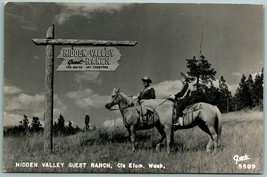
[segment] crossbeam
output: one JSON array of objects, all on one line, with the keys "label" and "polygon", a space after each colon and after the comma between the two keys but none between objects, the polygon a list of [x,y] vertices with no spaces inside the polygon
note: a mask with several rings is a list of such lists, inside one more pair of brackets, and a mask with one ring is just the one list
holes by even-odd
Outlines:
[{"label": "crossbeam", "polygon": [[77,39],[32,39],[35,44],[38,45],[84,45],[101,46],[133,46],[137,44],[137,41],[121,41],[103,40],[95,40]]}]

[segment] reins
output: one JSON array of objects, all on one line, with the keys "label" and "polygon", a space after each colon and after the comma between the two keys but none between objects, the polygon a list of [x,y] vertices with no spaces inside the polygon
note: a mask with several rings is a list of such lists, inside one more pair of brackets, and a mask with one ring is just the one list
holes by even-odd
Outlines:
[{"label": "reins", "polygon": [[170,99],[168,98],[166,99],[159,104],[154,108],[153,107],[153,111],[155,111],[157,107],[161,106],[163,104]]}]

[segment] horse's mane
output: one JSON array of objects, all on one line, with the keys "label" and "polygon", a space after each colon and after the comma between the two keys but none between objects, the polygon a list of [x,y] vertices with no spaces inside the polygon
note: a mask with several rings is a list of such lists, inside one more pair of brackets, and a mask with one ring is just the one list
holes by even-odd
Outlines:
[{"label": "horse's mane", "polygon": [[125,106],[130,106],[134,104],[132,97],[130,97],[121,92],[120,93],[121,95],[123,100],[124,100],[127,105]]}]

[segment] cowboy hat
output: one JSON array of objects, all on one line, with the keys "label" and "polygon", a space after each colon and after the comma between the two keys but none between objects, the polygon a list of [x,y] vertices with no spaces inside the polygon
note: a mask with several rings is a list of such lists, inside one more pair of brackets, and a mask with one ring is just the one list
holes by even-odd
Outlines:
[{"label": "cowboy hat", "polygon": [[145,76],[142,78],[142,80],[143,82],[152,83],[152,81],[149,77]]}]

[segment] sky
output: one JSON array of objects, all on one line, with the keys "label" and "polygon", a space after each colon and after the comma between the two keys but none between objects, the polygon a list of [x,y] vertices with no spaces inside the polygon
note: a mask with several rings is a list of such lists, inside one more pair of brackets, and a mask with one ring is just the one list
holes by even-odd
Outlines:
[{"label": "sky", "polygon": [[[45,38],[46,32],[50,25],[55,24],[55,38],[111,40],[129,40],[139,42],[133,47],[116,47],[120,52],[122,56],[116,71],[106,72],[61,72],[55,71],[54,86],[54,122],[61,113],[66,121],[70,120],[83,129],[85,115],[90,115],[92,125],[101,126],[104,121],[120,116],[119,112],[113,113],[103,107],[109,98],[113,88],[119,88],[127,95],[136,95],[143,88],[141,78],[146,75],[152,79],[152,85],[155,89],[157,98],[165,98],[181,89],[180,72],[187,72],[186,59],[199,56],[201,35],[203,31],[202,53],[217,72],[216,77],[217,81],[223,75],[233,95],[243,74],[247,75],[259,73],[263,66],[263,6],[257,5],[165,4],[143,4],[65,3],[7,3],[5,6],[4,48],[4,125],[17,125],[25,113],[30,118],[37,115],[43,122],[44,107],[45,71],[45,46],[37,46],[32,42],[32,38]],[[64,46],[55,46],[55,70],[63,60],[56,58]]]}]

